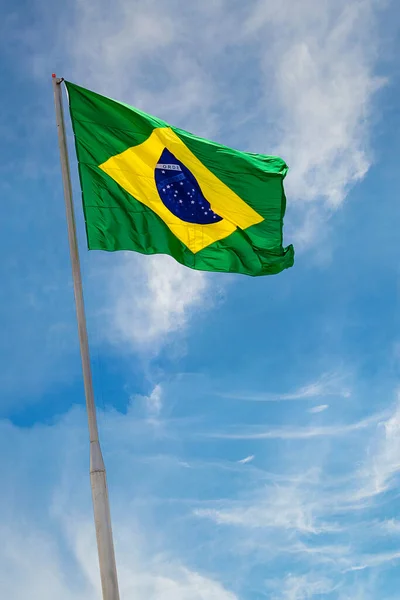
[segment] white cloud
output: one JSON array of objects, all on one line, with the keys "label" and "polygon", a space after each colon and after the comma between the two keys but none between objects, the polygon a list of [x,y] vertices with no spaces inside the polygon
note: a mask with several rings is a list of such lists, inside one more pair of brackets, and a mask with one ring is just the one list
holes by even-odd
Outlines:
[{"label": "white cloud", "polygon": [[315,596],[321,596],[325,594],[329,594],[336,588],[328,578],[317,578],[314,576],[309,574],[305,575],[294,575],[290,574],[285,577],[284,581],[276,585],[277,588],[279,584],[280,592],[272,597],[275,600],[305,600],[313,598]]},{"label": "white cloud", "polygon": [[287,393],[279,394],[266,393],[242,392],[223,393],[221,396],[239,400],[259,402],[274,402],[285,401],[306,400],[317,397],[336,396],[347,398],[351,396],[351,390],[346,383],[346,377],[341,373],[335,372],[323,373],[318,379]]},{"label": "white cloud", "polygon": [[342,436],[349,433],[365,429],[374,425],[382,418],[382,414],[371,416],[356,422],[348,424],[312,427],[282,427],[263,430],[258,426],[254,426],[250,427],[246,430],[227,432],[221,432],[206,434],[209,437],[213,437],[223,439],[251,439],[255,440],[270,439],[293,440],[301,440],[322,437],[331,437]]},{"label": "white cloud", "polygon": [[312,414],[317,414],[322,412],[328,409],[329,407],[330,406],[326,404],[324,405],[318,405],[313,407],[308,411]]},{"label": "white cloud", "polygon": [[369,454],[362,468],[360,469],[359,476],[363,483],[358,493],[360,499],[376,496],[390,489],[394,484],[396,475],[400,472],[400,398],[392,414],[388,419],[381,421],[379,429],[379,435],[373,441],[369,449]]},{"label": "white cloud", "polygon": [[70,67],[75,76],[99,92],[136,105],[172,122],[185,121],[187,127],[194,123],[204,132],[212,130],[212,109],[217,88],[198,58],[198,54],[187,50],[193,40],[182,38],[182,33],[189,28],[199,44],[206,51],[202,31],[194,26],[199,19],[206,23],[213,16],[199,9],[187,10],[180,0],[166,0],[162,12],[156,0],[149,0],[145,3],[127,0],[116,0],[111,14],[107,2],[75,0],[72,21],[74,27],[64,33]]},{"label": "white cloud", "polygon": [[315,381],[291,393],[283,394],[280,398],[283,400],[294,400],[335,395],[347,398],[351,395],[351,391],[344,383],[344,378],[343,374],[337,373],[325,373]]},{"label": "white cloud", "polygon": [[400,521],[395,519],[389,519],[379,524],[381,530],[386,533],[391,534],[400,534]]},{"label": "white cloud", "polygon": [[127,412],[129,412],[137,401],[139,401],[143,403],[146,411],[150,419],[157,419],[161,412],[163,404],[163,396],[164,392],[161,384],[156,384],[152,390],[149,395],[145,396],[137,395],[132,395],[130,399],[130,405]]},{"label": "white cloud", "polygon": [[[80,409],[74,409],[53,425],[37,425],[29,429],[20,429],[5,421],[0,421],[2,454],[1,474],[9,483],[0,499],[0,598],[42,600],[95,600],[101,597],[94,524],[90,502],[90,486],[86,457],[88,444],[84,412]],[[132,494],[128,491],[131,478],[121,473],[132,475],[132,464],[124,450],[127,441],[121,440],[121,420],[128,428],[133,416],[111,412],[107,414],[108,429],[103,427],[106,437],[116,442],[105,446],[110,451],[109,459],[114,457],[110,480],[120,476],[122,485],[110,486],[110,494],[121,597],[142,600],[236,600],[236,595],[230,591],[216,578],[188,565],[176,555],[176,541],[174,537],[165,541],[161,536],[162,527],[149,523],[146,519],[146,511],[135,505],[137,510],[132,511]],[[149,500],[136,471],[133,484],[134,498],[148,504]],[[139,432],[142,442],[149,434],[150,430],[141,422]],[[41,460],[44,455],[53,457],[50,463]],[[118,464],[125,466],[118,475]],[[165,475],[162,469],[156,475]]]},{"label": "white cloud", "polygon": [[371,568],[377,567],[386,563],[390,563],[394,561],[398,561],[400,558],[400,549],[395,551],[383,552],[375,554],[362,556],[358,558],[360,562],[350,567],[347,571],[358,571],[366,569]]},{"label": "white cloud", "polygon": [[[241,585],[253,586],[253,577],[235,570],[244,561],[249,569],[261,561],[269,574],[274,558],[284,561],[285,571],[281,576],[283,599],[301,597],[304,568],[310,571],[310,590],[317,595],[317,581],[337,583],[356,570],[363,573],[397,561],[397,551],[367,554],[371,539],[376,540],[376,527],[367,527],[366,513],[355,510],[349,503],[358,487],[363,483],[354,463],[358,454],[354,451],[349,465],[347,450],[343,453],[339,444],[327,445],[320,437],[313,443],[308,457],[289,448],[286,464],[283,453],[272,453],[273,473],[262,468],[265,447],[260,444],[258,469],[228,462],[235,467],[232,472],[210,469],[203,457],[202,472],[194,467],[201,456],[183,453],[183,424],[167,422],[167,438],[155,431],[148,419],[138,418],[133,410],[125,414],[109,411],[99,416],[111,481],[110,490],[122,598],[131,596],[161,600],[197,598],[201,600],[235,600]],[[0,499],[0,534],[5,542],[0,549],[0,597],[8,597],[11,589],[16,600],[25,598],[29,590],[31,599],[49,600],[56,594],[63,600],[97,598],[100,592],[90,500],[90,489],[83,456],[87,450],[87,434],[83,411],[77,408],[52,426],[42,424],[25,431],[3,421],[0,438],[4,447],[1,475],[12,482]],[[324,463],[328,449],[336,461],[345,459],[349,469],[348,476],[338,479]],[[144,401],[158,406],[161,390],[156,386]],[[368,439],[375,439],[377,432],[372,431],[356,440],[361,449]],[[26,494],[27,473],[38,484]],[[207,457],[224,447],[219,443],[207,447]],[[15,574],[22,566],[25,576],[15,583]],[[199,566],[206,554],[210,573]],[[229,555],[229,571],[224,573],[224,556]],[[230,482],[226,498],[221,498],[225,489],[224,482]],[[25,544],[24,565],[21,561],[21,544]],[[195,469],[183,468],[186,458]],[[50,464],[41,457],[52,455]],[[319,578],[312,576],[317,564]],[[207,530],[212,541],[207,545]],[[233,568],[236,576],[231,586]]]},{"label": "white cloud", "polygon": [[[0,593],[2,598],[12,598],[16,600],[22,600],[28,597],[34,600],[52,600],[56,598],[63,600],[72,600],[72,598],[94,600],[97,596],[85,580],[79,582],[78,587],[75,581],[70,584],[64,573],[62,557],[59,549],[53,538],[45,535],[40,531],[34,529],[30,523],[23,523],[18,527],[16,523],[11,527],[1,527],[2,547],[0,551],[1,565]],[[79,573],[76,578],[79,581]]]},{"label": "white cloud", "polygon": [[[187,569],[181,568],[173,568],[171,573],[169,564],[165,570],[165,575],[154,577],[150,587],[151,591],[150,596],[146,594],[136,595],[134,596],[144,599],[149,598],[156,600],[236,600],[236,595],[228,591],[219,583]],[[133,586],[127,591],[136,591],[137,586]]]},{"label": "white cloud", "polygon": [[[96,549],[92,522],[79,518],[69,518],[67,526],[58,520],[55,524],[62,532],[61,537],[56,541],[55,536],[32,527],[32,523],[13,523],[12,527],[1,528],[3,544],[0,550],[0,593],[2,598],[41,600],[96,600],[101,596]],[[149,561],[144,558],[142,548],[138,547],[136,538],[136,548],[132,549],[132,542],[118,552],[120,593],[122,598],[135,598],[142,600],[235,600],[236,596],[223,587],[220,583],[185,567],[178,562],[159,557]]]},{"label": "white cloud", "polygon": [[[377,416],[360,423],[373,425],[367,435],[361,435],[356,443],[349,444],[349,437],[343,439],[347,448],[352,448],[351,453],[340,451],[340,445],[315,442],[306,462],[303,448],[301,456],[295,456],[292,450],[288,454],[287,469],[299,475],[280,483],[277,479],[272,485],[262,470],[253,473],[253,487],[247,491],[244,486],[237,498],[218,499],[210,505],[197,507],[194,514],[198,517],[226,527],[232,539],[241,540],[242,547],[251,555],[253,551],[257,556],[280,557],[288,564],[289,556],[294,553],[301,563],[314,567],[318,565],[322,580],[343,598],[351,598],[351,580],[345,578],[355,572],[381,573],[381,568],[397,564],[400,557],[399,549],[392,544],[375,553],[368,553],[373,540],[375,545],[378,534],[383,545],[388,534],[397,538],[400,528],[396,519],[376,522],[376,511],[379,507],[375,501],[375,496],[393,488],[399,468],[398,434],[399,406],[389,417]],[[318,587],[302,585],[302,575],[295,571],[274,598],[305,598],[331,593],[326,590],[318,592]],[[348,474],[336,476],[330,471],[329,462],[325,465],[327,447],[334,458],[335,472],[339,456]],[[373,582],[368,586],[369,577],[367,573],[355,596],[364,599],[364,589],[375,589]],[[283,456],[281,452],[277,466],[280,473],[288,471],[282,465]],[[306,471],[306,464],[315,471]],[[385,515],[387,504],[381,514]]]},{"label": "white cloud", "polygon": [[251,462],[253,461],[255,457],[254,455],[250,455],[238,461],[238,463],[242,464],[246,464]]},{"label": "white cloud", "polygon": [[154,388],[151,393],[146,399],[147,407],[150,414],[155,416],[159,414],[162,408],[162,388],[160,384],[157,384]]},{"label": "white cloud", "polygon": [[259,0],[245,26],[249,36],[257,35],[263,51],[263,57],[266,104],[270,110],[271,94],[277,105],[272,118],[279,119],[279,139],[274,150],[286,159],[291,169],[286,186],[289,198],[299,200],[303,205],[297,226],[296,236],[298,245],[303,246],[315,241],[324,229],[323,222],[343,201],[349,189],[364,176],[371,164],[371,154],[368,148],[371,125],[371,102],[374,94],[383,82],[374,75],[377,52],[375,13],[379,4],[373,0],[349,3],[344,0],[316,2],[309,0],[299,3],[292,0],[284,0],[277,11],[274,2]]},{"label": "white cloud", "polygon": [[299,532],[307,534],[319,534],[338,530],[335,525],[321,521],[320,516],[323,511],[323,507],[318,505],[314,498],[311,488],[307,483],[308,473],[289,483],[282,485],[266,486],[253,497],[247,500],[229,501],[224,502],[220,508],[198,508],[193,512],[196,516],[209,519],[219,524],[230,525],[253,529],[278,529],[288,532]]},{"label": "white cloud", "polygon": [[125,253],[119,257],[115,257],[113,269],[108,266],[99,270],[96,275],[96,284],[101,292],[101,297],[98,291],[98,302],[103,306],[98,315],[103,333],[111,343],[128,352],[138,347],[156,354],[161,345],[166,342],[171,334],[182,330],[186,325],[192,310],[202,302],[203,309],[212,306],[212,293],[207,303],[202,301],[208,285],[207,277],[202,273],[185,268],[175,262],[169,257],[165,256],[138,258],[133,254]]}]

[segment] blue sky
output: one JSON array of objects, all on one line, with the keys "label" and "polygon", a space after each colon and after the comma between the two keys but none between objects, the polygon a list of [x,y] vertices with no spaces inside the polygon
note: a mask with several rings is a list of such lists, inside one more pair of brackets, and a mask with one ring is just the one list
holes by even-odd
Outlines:
[{"label": "blue sky", "polygon": [[[394,3],[371,0],[283,0],[278,4],[269,0],[146,1],[116,0],[112,6],[103,0],[67,0],[62,7],[44,0],[14,3],[5,1],[1,26],[0,184],[5,208],[1,226],[0,458],[0,597],[16,600],[96,600],[100,592],[88,473],[87,432],[51,86],[51,73],[131,104],[190,131],[245,150],[280,154],[290,165],[285,239],[297,247],[295,267],[277,276],[257,279],[189,271],[168,258],[86,252],[81,211],[77,214],[95,389],[109,482],[122,599],[171,600],[369,600],[398,598],[400,555],[400,518],[398,507],[400,448],[398,240],[399,220],[399,127],[398,10]],[[80,200],[76,163],[71,155],[76,206]]]}]

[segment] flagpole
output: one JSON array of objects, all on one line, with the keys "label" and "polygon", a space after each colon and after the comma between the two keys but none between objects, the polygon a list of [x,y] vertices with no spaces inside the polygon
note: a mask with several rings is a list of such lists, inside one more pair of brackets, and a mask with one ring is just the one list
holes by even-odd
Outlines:
[{"label": "flagpole", "polygon": [[100,447],[91,371],[88,339],[83,296],[82,283],[73,202],[69,162],[66,138],[61,85],[63,79],[57,78],[54,73],[52,76],[62,175],[67,222],[77,319],[86,403],[90,443],[90,475],[94,515],[103,600],[119,600],[119,592],[115,557],[105,467]]}]

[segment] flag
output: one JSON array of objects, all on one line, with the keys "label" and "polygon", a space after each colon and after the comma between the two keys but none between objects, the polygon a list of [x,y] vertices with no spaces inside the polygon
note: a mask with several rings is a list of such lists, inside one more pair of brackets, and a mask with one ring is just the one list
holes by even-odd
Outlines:
[{"label": "flag", "polygon": [[88,245],[89,249],[110,251],[131,250],[146,254],[168,254],[185,266],[200,270],[240,273],[255,276],[278,273],[294,264],[293,246],[282,247],[282,231],[286,202],[283,183],[288,167],[281,158],[238,151],[198,137],[125,104],[100,95],[66,81],[67,90],[78,161]]}]

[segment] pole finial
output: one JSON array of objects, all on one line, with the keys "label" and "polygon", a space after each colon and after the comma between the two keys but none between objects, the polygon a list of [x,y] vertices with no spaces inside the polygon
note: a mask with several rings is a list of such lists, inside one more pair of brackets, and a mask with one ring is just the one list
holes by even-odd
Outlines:
[{"label": "pole finial", "polygon": [[52,78],[56,78],[56,74],[54,73],[52,73]]}]

